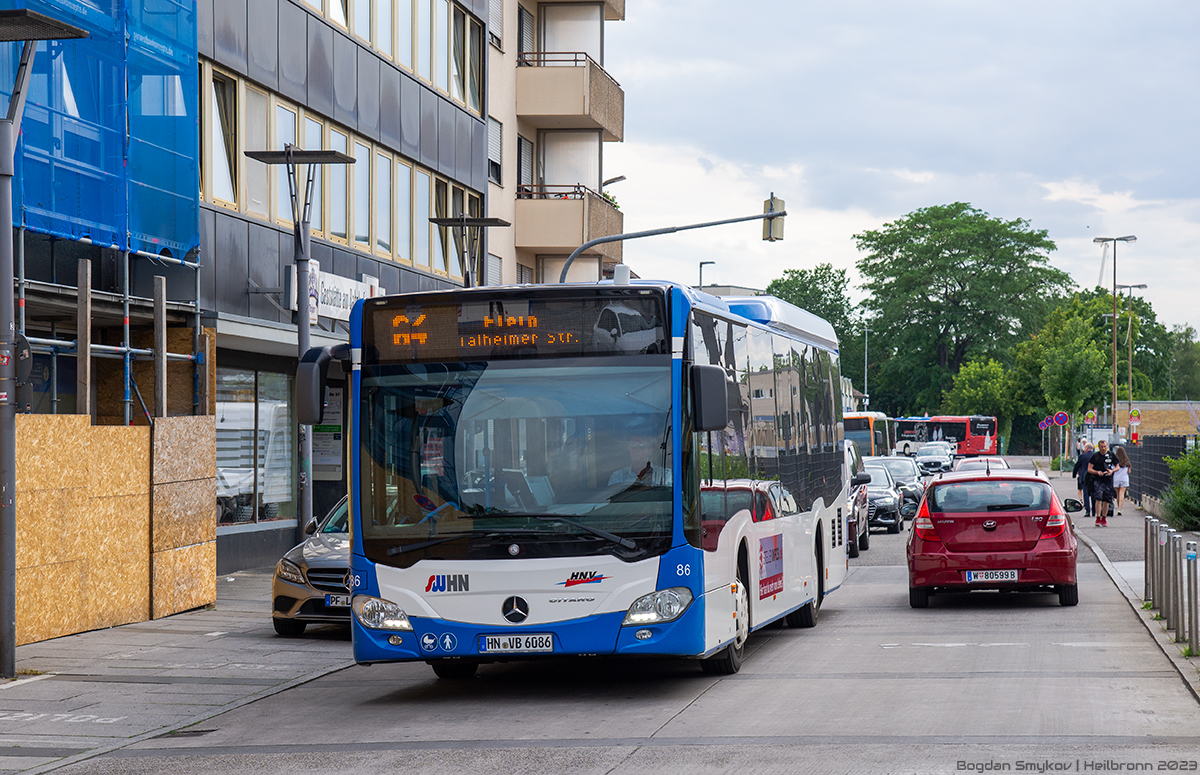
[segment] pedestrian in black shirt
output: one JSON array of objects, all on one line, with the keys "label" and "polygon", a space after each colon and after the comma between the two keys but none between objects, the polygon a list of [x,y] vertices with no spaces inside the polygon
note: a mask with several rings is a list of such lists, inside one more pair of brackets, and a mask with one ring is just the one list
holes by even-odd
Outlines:
[{"label": "pedestrian in black shirt", "polygon": [[1088,466],[1095,449],[1091,443],[1084,443],[1073,468],[1073,474],[1076,478],[1080,499],[1083,504],[1086,518],[1091,518],[1093,514],[1093,506],[1088,478]]},{"label": "pedestrian in black shirt", "polygon": [[1115,491],[1113,485],[1113,475],[1118,467],[1116,456],[1110,452],[1106,440],[1100,440],[1088,464],[1088,473],[1091,480],[1091,492],[1096,519],[1095,527],[1107,526],[1107,516],[1115,497]]}]

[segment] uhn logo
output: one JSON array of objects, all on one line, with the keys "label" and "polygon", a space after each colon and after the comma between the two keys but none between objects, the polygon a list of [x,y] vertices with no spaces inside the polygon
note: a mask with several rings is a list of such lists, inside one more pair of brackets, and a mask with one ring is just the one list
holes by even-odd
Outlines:
[{"label": "uhn logo", "polygon": [[428,580],[425,590],[425,592],[463,592],[469,591],[469,574],[459,574],[449,575],[444,574],[440,575],[431,575]]}]

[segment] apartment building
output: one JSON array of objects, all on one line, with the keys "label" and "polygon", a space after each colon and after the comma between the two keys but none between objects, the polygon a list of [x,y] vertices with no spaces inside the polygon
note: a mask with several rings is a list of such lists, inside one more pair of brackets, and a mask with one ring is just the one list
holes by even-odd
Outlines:
[{"label": "apartment building", "polygon": [[[489,0],[487,214],[508,221],[513,227],[488,229],[485,281],[489,284],[541,282],[558,282],[565,260],[576,247],[598,237],[622,233],[623,216],[615,201],[605,196],[604,144],[623,140],[624,91],[605,69],[604,40],[606,22],[624,20],[625,0],[553,0]],[[569,281],[593,281],[612,274],[612,266],[622,260],[622,243],[610,243],[586,252],[571,266]]]}]

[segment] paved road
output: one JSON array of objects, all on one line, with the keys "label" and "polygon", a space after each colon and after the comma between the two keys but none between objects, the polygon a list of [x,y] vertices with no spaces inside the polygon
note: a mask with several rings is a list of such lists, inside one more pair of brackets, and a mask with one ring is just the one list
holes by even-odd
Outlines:
[{"label": "paved road", "polygon": [[[1079,606],[1063,609],[1053,595],[937,595],[925,611],[908,608],[902,535],[876,533],[870,550],[854,561],[846,586],[829,597],[816,630],[776,629],[756,634],[741,674],[720,678],[702,675],[691,662],[572,661],[485,666],[470,683],[441,682],[422,664],[351,667],[205,721],[182,734],[150,739],[62,770],[71,773],[223,773],[396,772],[631,773],[804,772],[961,772],[996,763],[1015,771],[1114,769],[1182,760],[1186,770],[1200,760],[1200,706],[1135,611],[1091,551],[1081,551]],[[1113,542],[1129,543],[1111,528]]]}]

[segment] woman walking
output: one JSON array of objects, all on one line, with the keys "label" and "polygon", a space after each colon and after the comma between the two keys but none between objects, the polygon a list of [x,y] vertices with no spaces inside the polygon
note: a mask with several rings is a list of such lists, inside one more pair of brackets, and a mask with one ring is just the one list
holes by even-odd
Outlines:
[{"label": "woman walking", "polygon": [[1113,486],[1115,490],[1116,504],[1116,515],[1120,515],[1126,491],[1129,486],[1130,478],[1130,459],[1124,447],[1117,445],[1114,449],[1119,466],[1113,477]]}]

